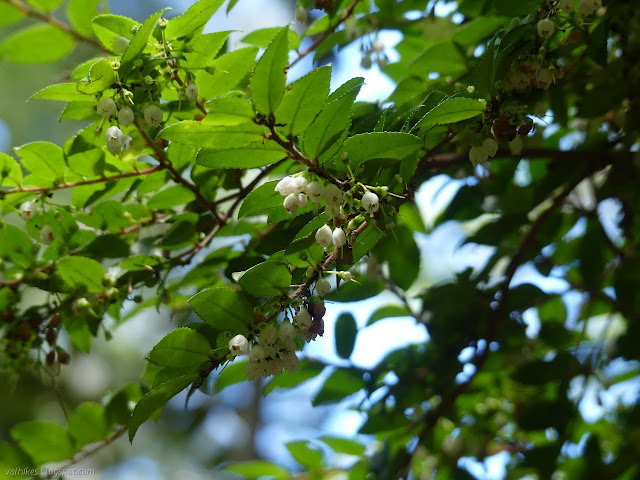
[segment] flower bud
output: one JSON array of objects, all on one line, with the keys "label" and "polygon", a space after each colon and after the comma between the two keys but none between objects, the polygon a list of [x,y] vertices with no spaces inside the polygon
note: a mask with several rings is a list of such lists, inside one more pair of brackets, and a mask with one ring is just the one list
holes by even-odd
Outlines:
[{"label": "flower bud", "polygon": [[22,218],[26,221],[32,219],[35,214],[36,210],[35,206],[30,202],[24,202],[20,207],[20,214]]},{"label": "flower bud", "polygon": [[247,339],[243,335],[239,334],[232,338],[229,343],[229,348],[232,356],[234,357],[240,355],[246,354],[249,349],[249,344]]},{"label": "flower bud", "polygon": [[272,345],[277,342],[278,336],[278,329],[273,324],[269,323],[264,326],[260,332],[260,340],[262,344],[268,345]]},{"label": "flower bud", "polygon": [[325,187],[323,194],[323,197],[328,204],[335,205],[339,206],[342,202],[342,193],[338,187],[334,184],[330,184]]},{"label": "flower bud", "polygon": [[328,204],[325,208],[325,213],[328,217],[333,219],[334,218],[338,217],[340,213],[340,208],[338,205],[332,204]]},{"label": "flower bud", "polygon": [[295,187],[293,177],[287,176],[280,180],[276,186],[274,190],[281,194],[279,195],[286,196],[295,193]]},{"label": "flower bud", "polygon": [[98,114],[104,118],[108,118],[117,112],[117,106],[115,100],[112,98],[102,98],[99,102],[96,108]]},{"label": "flower bud", "polygon": [[383,51],[385,47],[384,43],[380,38],[376,38],[372,46],[373,50],[379,52]]},{"label": "flower bud", "polygon": [[379,208],[379,199],[377,195],[373,192],[367,191],[363,196],[361,202],[363,208],[370,214],[377,212]]},{"label": "flower bud", "polygon": [[158,106],[154,105],[147,105],[144,110],[144,118],[147,124],[153,127],[157,127],[162,122],[163,114],[162,110]]},{"label": "flower bud", "polygon": [[150,85],[154,83],[154,79],[150,75],[146,75],[143,80],[148,85]]},{"label": "flower bud", "polygon": [[197,102],[198,98],[198,90],[197,86],[193,83],[192,83],[187,86],[185,90],[185,94],[187,98],[190,102],[195,104]]},{"label": "flower bud", "polygon": [[307,193],[312,203],[319,203],[322,198],[324,191],[324,187],[318,182],[315,181],[308,184],[307,189]]},{"label": "flower bud", "polygon": [[288,321],[284,321],[280,326],[279,330],[278,335],[281,340],[291,339],[295,338],[296,334],[296,330],[293,324]]},{"label": "flower bud", "polygon": [[304,177],[300,176],[298,177],[294,177],[293,179],[293,183],[295,190],[297,193],[301,193],[305,191],[306,190],[308,185],[308,181]]},{"label": "flower bud", "polygon": [[286,197],[283,203],[283,205],[285,209],[289,215],[294,215],[296,212],[299,206],[298,197],[295,193],[292,193]]},{"label": "flower bud", "polygon": [[308,198],[304,193],[299,193],[298,196],[298,204],[300,208],[306,208],[308,204],[309,199]]},{"label": "flower bud", "polygon": [[483,142],[482,144],[482,148],[485,153],[490,157],[494,157],[496,154],[498,150],[498,145],[497,143],[494,139],[490,138],[486,138]]},{"label": "flower bud", "polygon": [[294,316],[294,320],[300,329],[305,330],[311,327],[312,322],[312,318],[308,310],[303,306]]},{"label": "flower bud", "polygon": [[469,158],[474,166],[482,163],[486,162],[488,158],[488,154],[482,147],[478,146],[472,146],[469,152]]},{"label": "flower bud", "polygon": [[249,354],[250,360],[254,362],[258,362],[264,359],[265,357],[265,353],[263,348],[259,345],[254,345],[251,349],[250,353]]},{"label": "flower bud", "polygon": [[297,22],[301,23],[305,23],[307,19],[307,13],[303,6],[299,5],[298,5],[296,9],[296,12],[295,17]]},{"label": "flower bud", "polygon": [[336,228],[333,232],[332,234],[333,242],[336,247],[341,247],[345,245],[346,243],[346,235],[342,228]]},{"label": "flower bud", "polygon": [[53,229],[50,225],[44,225],[40,232],[40,236],[42,243],[46,245],[50,245],[55,239],[55,233]]},{"label": "flower bud", "polygon": [[118,116],[118,121],[122,126],[126,127],[133,123],[135,117],[134,114],[133,110],[129,107],[124,107],[119,111]]},{"label": "flower bud", "polygon": [[330,246],[333,242],[333,238],[331,229],[328,225],[324,225],[316,231],[315,237],[316,241],[322,248],[326,248]]},{"label": "flower bud", "polygon": [[318,295],[321,296],[328,294],[331,289],[330,283],[325,279],[324,278],[320,278],[316,283],[315,287]]},{"label": "flower bud", "polygon": [[372,66],[372,60],[371,56],[367,53],[362,58],[360,66],[364,69],[370,69]]},{"label": "flower bud", "polygon": [[115,126],[110,126],[105,132],[105,137],[108,151],[113,155],[117,155],[121,151],[122,147],[123,133],[119,128]]},{"label": "flower bud", "polygon": [[548,38],[554,33],[555,29],[555,24],[551,20],[547,19],[543,19],[538,22],[537,27],[538,35],[544,38]]},{"label": "flower bud", "polygon": [[130,43],[130,39],[126,37],[122,36],[117,36],[113,38],[112,44],[112,48],[115,53],[121,54],[125,52]]},{"label": "flower bud", "polygon": [[307,268],[305,274],[307,278],[312,278],[315,273],[315,271],[314,267],[311,266]]}]

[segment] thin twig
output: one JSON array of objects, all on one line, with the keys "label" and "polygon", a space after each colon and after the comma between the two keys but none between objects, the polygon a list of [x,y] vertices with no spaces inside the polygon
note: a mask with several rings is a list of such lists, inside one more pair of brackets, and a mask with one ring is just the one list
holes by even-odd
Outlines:
[{"label": "thin twig", "polygon": [[40,193],[45,194],[53,191],[94,184],[109,182],[131,177],[146,175],[165,169],[167,167],[163,164],[141,170],[133,170],[135,171],[109,176],[102,176],[98,178],[73,182],[68,182],[50,187],[20,187],[13,189],[4,191],[0,190],[0,198],[7,195],[22,193]]},{"label": "thin twig", "polygon": [[48,470],[48,473],[44,476],[40,477],[42,480],[49,479],[59,476],[59,471],[68,469],[70,467],[81,462],[82,461],[108,445],[109,445],[126,433],[128,430],[128,426],[123,426],[118,429],[106,439],[93,447],[83,450],[77,454],[68,462],[59,468]]}]

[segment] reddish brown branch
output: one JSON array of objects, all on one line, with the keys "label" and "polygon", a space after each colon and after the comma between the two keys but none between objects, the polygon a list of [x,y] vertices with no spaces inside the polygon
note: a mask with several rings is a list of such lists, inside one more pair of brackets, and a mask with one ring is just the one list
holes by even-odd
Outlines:
[{"label": "reddish brown branch", "polygon": [[103,176],[93,179],[74,182],[68,182],[50,187],[21,187],[5,191],[0,191],[0,197],[13,194],[24,193],[48,193],[52,191],[82,186],[108,182],[131,177],[146,175],[165,169],[166,165],[158,165],[150,168],[109,176]]}]

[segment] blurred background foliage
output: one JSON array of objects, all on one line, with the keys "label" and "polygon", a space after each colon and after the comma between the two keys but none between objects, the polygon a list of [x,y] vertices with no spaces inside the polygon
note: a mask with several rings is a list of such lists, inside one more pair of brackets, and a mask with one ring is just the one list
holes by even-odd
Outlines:
[{"label": "blurred background foliage", "polygon": [[[416,195],[417,210],[402,210],[420,252],[384,240],[374,252],[398,262],[397,271],[418,276],[403,295],[384,283],[361,303],[329,303],[324,338],[306,347],[305,372],[315,373],[326,365],[338,365],[299,387],[262,395],[262,385],[242,381],[210,396],[196,392],[185,409],[185,392],[169,402],[158,422],[145,424],[132,446],[121,438],[79,465],[97,469],[99,479],[230,478],[214,468],[223,462],[264,458],[301,473],[313,455],[288,442],[313,439],[311,445],[326,454],[324,477],[299,474],[294,478],[364,478],[353,465],[361,452],[356,445],[318,441],[324,435],[354,438],[366,446],[365,466],[378,478],[397,478],[411,470],[411,478],[640,478],[637,463],[640,434],[638,340],[638,280],[636,196],[637,158],[621,167],[581,182],[538,234],[535,245],[518,260],[525,266],[516,271],[507,309],[512,322],[501,322],[494,335],[501,348],[483,341],[481,333],[496,311],[501,277],[529,229],[527,214],[575,173],[575,164],[541,161],[492,160],[490,168],[454,163],[442,173],[432,171]],[[624,59],[636,67],[628,72],[610,48],[608,69],[587,65],[596,72],[585,82],[579,76],[563,89],[558,85],[528,104],[543,102],[529,146],[563,149],[611,146],[620,141],[627,151],[637,151],[637,133],[624,138],[610,126],[625,117],[627,131],[637,131],[637,57]],[[322,58],[334,63],[333,88],[352,76],[364,75],[367,83],[360,100],[378,101],[374,110],[379,116],[385,99],[396,103],[400,112],[426,90],[442,84],[444,78],[413,75],[408,61],[426,46],[454,34],[460,21],[488,12],[498,18],[488,2],[428,2],[427,10],[402,3],[403,25],[379,25],[388,60],[370,68],[359,42]],[[110,394],[145,374],[147,352],[177,324],[166,307],[156,311],[145,311],[120,325],[106,324],[113,338],[96,337],[90,353],[74,351],[71,365],[63,368],[57,387],[65,405],[74,405]],[[74,122],[58,122],[58,104],[25,100],[43,87],[64,80],[71,68],[96,54],[89,46],[78,45],[72,55],[50,65],[3,64],[0,73],[0,151],[38,139],[61,144],[78,130]],[[19,380],[5,371],[5,391],[0,398],[0,438],[7,439],[12,425],[34,418],[65,423],[51,379],[24,372]],[[206,30],[242,30],[228,42],[231,49],[251,30],[294,22],[294,2],[242,0],[227,18],[221,8]],[[634,54],[638,53],[637,13],[629,14],[626,2],[611,2],[610,34]],[[110,0],[109,11],[141,20],[166,5],[182,13],[191,2]],[[330,375],[335,381],[338,404],[312,407],[315,395]],[[431,58],[449,75],[464,73],[447,52],[433,52]],[[352,355],[334,337],[334,327],[349,337],[353,321],[360,328]],[[363,113],[353,129],[372,130],[371,118]],[[291,71],[298,77],[312,65],[306,60]],[[10,25],[0,30],[0,40],[19,27]],[[380,2],[392,11],[396,2]],[[429,13],[428,28],[419,23]],[[67,337],[59,341],[72,351]],[[468,46],[475,47],[472,29]],[[366,51],[373,40],[365,35]],[[603,52],[587,51],[595,59]],[[621,274],[609,274],[622,264]]]}]

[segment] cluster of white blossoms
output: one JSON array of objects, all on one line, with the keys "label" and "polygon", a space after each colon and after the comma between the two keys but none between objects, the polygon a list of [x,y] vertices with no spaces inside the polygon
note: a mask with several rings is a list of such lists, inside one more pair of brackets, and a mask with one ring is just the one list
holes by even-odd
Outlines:
[{"label": "cluster of white blossoms", "polygon": [[[279,375],[284,370],[294,372],[298,369],[299,360],[296,354],[296,338],[300,338],[307,342],[315,339],[318,334],[318,329],[314,327],[314,322],[311,315],[305,306],[301,306],[295,313],[293,317],[293,324],[287,317],[279,324],[269,323],[263,324],[256,339],[255,338],[251,347],[248,339],[242,335],[236,335],[229,342],[230,355],[232,359],[240,355],[249,354],[249,361],[244,369],[248,380],[255,380],[273,375]],[[324,303],[313,304],[323,313],[324,309]]]},{"label": "cluster of white blossoms", "polygon": [[316,231],[315,238],[317,243],[323,248],[328,248],[329,246],[342,247],[347,243],[346,235],[343,229],[339,227],[335,228],[332,232],[331,226],[325,224]]},{"label": "cluster of white blossoms", "polygon": [[317,198],[314,194],[316,186],[323,187],[317,182],[309,183],[305,177],[301,176],[287,176],[278,182],[275,189],[280,195],[285,196],[283,205],[288,214],[293,215],[297,212],[298,208],[306,208],[310,199],[313,203],[317,203]]},{"label": "cluster of white blossoms", "polygon": [[[135,121],[135,114],[133,110],[130,106],[124,106],[118,110],[118,106],[114,98],[102,98],[98,103],[96,109],[97,113],[105,119],[109,119],[117,114],[117,120],[119,127],[114,125],[106,129],[105,135],[107,150],[113,155],[117,155],[124,149],[128,149],[132,137],[124,135],[120,127],[127,127]],[[142,111],[142,115],[145,125],[149,127],[157,127],[162,123],[164,114],[159,106],[154,104],[146,104]],[[197,103],[198,91],[195,84],[190,84],[186,89],[185,93],[188,99],[193,103]]]},{"label": "cluster of white blossoms", "polygon": [[[584,16],[588,16],[599,10],[602,6],[602,0],[580,0],[578,7],[578,13]],[[557,5],[559,9],[567,13],[573,13],[575,6],[574,0],[559,0]]]},{"label": "cluster of white blossoms", "polygon": [[540,61],[524,61],[519,64],[517,70],[508,72],[505,76],[503,84],[505,89],[510,92],[517,91],[523,91],[537,88],[546,90],[558,79],[563,77],[564,73],[562,67],[549,66],[550,68],[544,67]]},{"label": "cluster of white blossoms", "polygon": [[473,165],[477,165],[483,163],[487,161],[489,157],[494,157],[498,150],[498,144],[494,139],[490,138],[486,138],[481,145],[477,146],[472,146],[469,152],[469,158]]}]

